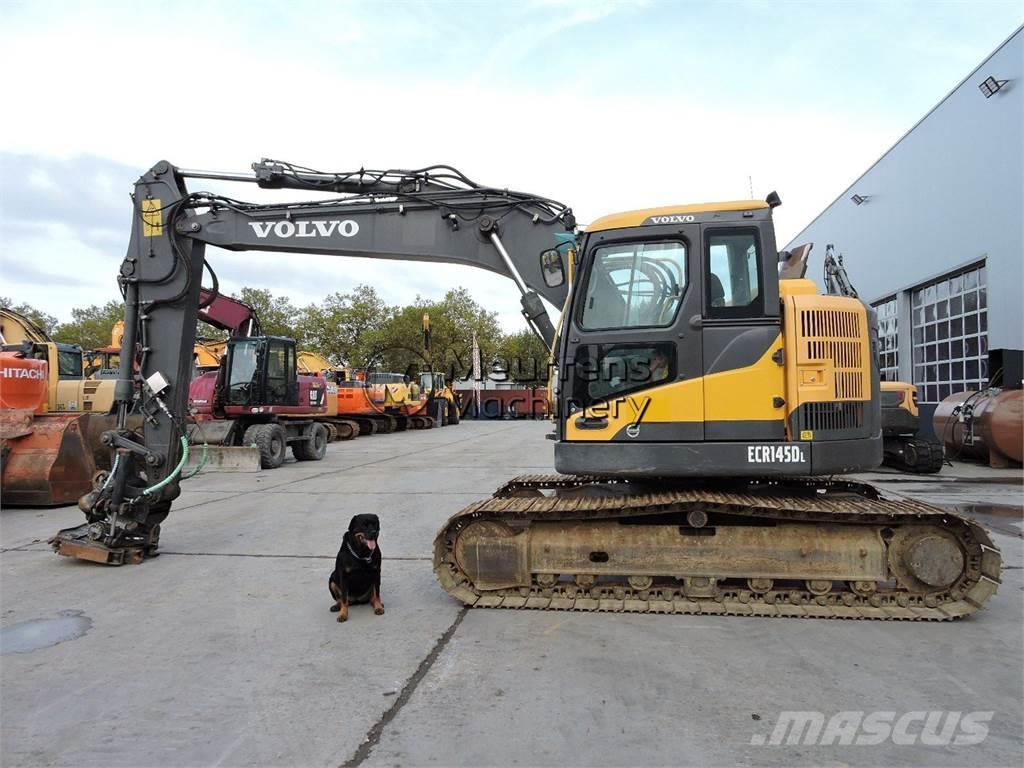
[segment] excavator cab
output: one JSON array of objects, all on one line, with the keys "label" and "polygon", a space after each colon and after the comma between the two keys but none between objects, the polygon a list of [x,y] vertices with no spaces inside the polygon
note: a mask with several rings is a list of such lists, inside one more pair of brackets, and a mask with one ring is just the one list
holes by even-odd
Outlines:
[{"label": "excavator cab", "polygon": [[421,397],[437,396],[445,390],[445,381],[444,374],[439,372],[422,372],[420,375],[420,393]]},{"label": "excavator cab", "polygon": [[560,420],[554,458],[558,471],[575,474],[672,476],[787,475],[852,471],[876,466],[881,459],[876,376],[865,309],[857,300],[818,296],[810,280],[780,280],[770,202],[748,200],[628,212],[598,219],[580,236],[578,278],[560,335]]},{"label": "excavator cab", "polygon": [[57,380],[79,380],[83,378],[84,373],[82,348],[76,344],[71,344],[52,342],[43,343],[26,341],[21,344],[3,346],[4,351],[13,351],[20,352],[25,358],[45,361],[57,370]]},{"label": "excavator cab", "polygon": [[225,374],[224,401],[227,406],[250,406],[299,405],[295,341],[289,338],[266,336],[265,337],[233,338],[228,341],[225,359]]}]

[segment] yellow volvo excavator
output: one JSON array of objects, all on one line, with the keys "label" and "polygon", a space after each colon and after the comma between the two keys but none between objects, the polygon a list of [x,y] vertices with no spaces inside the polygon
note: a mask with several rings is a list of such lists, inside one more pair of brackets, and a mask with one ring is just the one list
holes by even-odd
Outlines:
[{"label": "yellow volvo excavator", "polygon": [[[151,418],[140,437],[122,428],[109,435],[119,462],[109,486],[82,504],[88,521],[53,538],[57,552],[107,562],[136,562],[156,550],[160,526],[178,493],[188,374],[206,245],[242,250],[329,254],[467,264],[508,276],[521,292],[524,318],[551,349],[554,362],[554,474],[519,477],[449,518],[434,540],[434,571],[444,590],[468,606],[845,618],[940,620],[967,616],[988,602],[1000,579],[1000,554],[983,528],[971,520],[923,503],[885,498],[874,488],[840,476],[877,467],[882,458],[876,335],[869,308],[855,298],[822,295],[804,278],[807,248],[777,253],[771,214],[780,198],[666,207],[606,216],[579,230],[569,207],[543,196],[478,185],[451,167],[330,174],[266,159],[251,174],[185,170],[161,161],[136,183],[132,238],[120,274],[126,297],[125,349],[143,337],[146,354],[137,380],[123,364],[116,397],[123,411],[137,394]],[[336,198],[309,202],[254,204],[186,189],[187,178],[256,182],[260,187],[336,193]],[[563,312],[552,324],[541,297]]]}]

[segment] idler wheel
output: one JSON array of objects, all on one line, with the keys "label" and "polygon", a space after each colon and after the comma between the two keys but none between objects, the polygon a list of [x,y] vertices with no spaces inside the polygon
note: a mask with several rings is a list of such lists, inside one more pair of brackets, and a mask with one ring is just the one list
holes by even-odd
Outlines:
[{"label": "idler wheel", "polygon": [[900,584],[912,591],[925,592],[949,588],[961,578],[966,566],[966,559],[959,541],[953,534],[935,527],[918,526],[907,527],[897,531],[888,546],[889,553],[888,557],[890,569]]},{"label": "idler wheel", "polygon": [[917,537],[907,549],[903,557],[904,563],[913,575],[922,582],[932,587],[939,588],[947,587],[955,582],[963,571],[965,562],[963,554],[956,542],[944,536],[936,534],[930,534]]},{"label": "idler wheel", "polygon": [[528,586],[530,582],[530,573],[526,567],[525,537],[502,522],[489,520],[473,521],[459,532],[454,543],[454,556],[459,566],[478,589],[497,589]]}]

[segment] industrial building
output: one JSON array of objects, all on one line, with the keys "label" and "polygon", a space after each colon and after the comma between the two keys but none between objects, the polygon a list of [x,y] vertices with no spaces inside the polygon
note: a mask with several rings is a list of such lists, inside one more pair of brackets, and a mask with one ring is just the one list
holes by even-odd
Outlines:
[{"label": "industrial building", "polygon": [[791,241],[787,249],[806,242],[816,243],[807,275],[820,280],[822,259],[828,242],[845,257],[846,268],[861,297],[878,311],[883,379],[911,381],[917,386],[925,424],[935,404],[955,392],[996,384],[1020,385],[1020,350],[1024,349],[1024,267],[1024,26],[1006,40]]}]

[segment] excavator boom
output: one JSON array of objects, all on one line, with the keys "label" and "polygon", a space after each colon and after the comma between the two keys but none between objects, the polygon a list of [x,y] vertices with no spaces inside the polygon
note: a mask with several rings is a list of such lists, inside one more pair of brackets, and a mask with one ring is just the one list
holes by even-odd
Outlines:
[{"label": "excavator boom", "polygon": [[[550,345],[555,333],[541,297],[560,308],[568,287],[553,275],[566,269],[539,255],[559,246],[558,234],[571,237],[576,223],[568,206],[540,196],[481,186],[446,165],[411,171],[364,171],[330,175],[266,159],[253,165],[253,174],[188,171],[160,161],[135,184],[131,240],[118,277],[125,294],[125,329],[115,394],[120,427],[103,435],[117,462],[112,482],[86,502],[88,527],[54,539],[60,549],[109,562],[136,560],[155,546],[158,528],[180,491],[178,481],[188,453],[186,416],[197,319],[204,315],[232,330],[239,329],[238,318],[225,318],[226,299],[201,287],[207,244],[228,249],[397,259],[470,265],[511,277],[520,289],[524,315],[531,327]],[[191,192],[185,184],[189,178],[247,181],[266,188],[282,188],[338,194],[327,200],[266,204],[247,203],[209,192]],[[126,428],[128,412],[138,406],[146,420],[140,434]],[[138,348],[138,371],[132,370]]]}]

